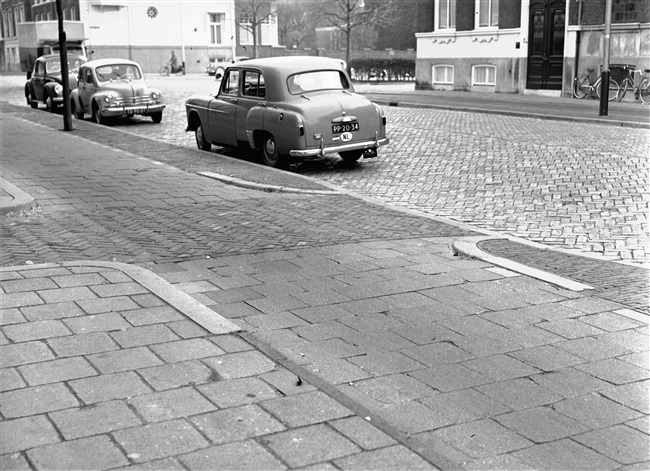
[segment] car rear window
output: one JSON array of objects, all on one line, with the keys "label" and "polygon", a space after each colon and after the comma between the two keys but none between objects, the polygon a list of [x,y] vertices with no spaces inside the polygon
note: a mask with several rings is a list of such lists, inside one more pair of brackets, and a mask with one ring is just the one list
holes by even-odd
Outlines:
[{"label": "car rear window", "polygon": [[313,71],[291,75],[288,79],[288,85],[289,93],[294,94],[301,94],[307,92],[323,90],[346,90],[350,88],[349,82],[345,76],[341,71],[333,70],[325,70],[321,71]]},{"label": "car rear window", "polygon": [[99,82],[105,82],[129,79],[140,79],[142,78],[138,67],[131,64],[113,64],[111,65],[101,66],[96,68],[97,77]]},{"label": "car rear window", "polygon": [[[59,60],[51,60],[46,63],[47,73],[52,74],[61,72],[61,64]],[[80,66],[85,62],[78,58],[68,58],[68,70],[71,72],[78,70]]]}]

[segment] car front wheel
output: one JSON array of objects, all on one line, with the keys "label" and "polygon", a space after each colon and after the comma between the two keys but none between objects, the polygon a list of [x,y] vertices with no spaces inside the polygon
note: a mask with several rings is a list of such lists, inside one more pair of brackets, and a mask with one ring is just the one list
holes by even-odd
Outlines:
[{"label": "car front wheel", "polygon": [[45,100],[46,110],[47,108],[48,112],[54,113],[56,110],[56,106],[53,101],[52,97],[48,95]]},{"label": "car front wheel", "polygon": [[98,106],[95,102],[95,104],[93,104],[91,116],[92,121],[96,123],[97,124],[105,124],[105,120],[102,117]]},{"label": "car front wheel", "polygon": [[157,112],[150,115],[152,119],[153,123],[160,123],[162,120],[162,114],[163,116],[162,110],[161,112]]},{"label": "car front wheel", "polygon": [[203,127],[200,120],[195,130],[195,137],[198,148],[205,151],[210,151],[212,146],[210,142],[206,139]]}]

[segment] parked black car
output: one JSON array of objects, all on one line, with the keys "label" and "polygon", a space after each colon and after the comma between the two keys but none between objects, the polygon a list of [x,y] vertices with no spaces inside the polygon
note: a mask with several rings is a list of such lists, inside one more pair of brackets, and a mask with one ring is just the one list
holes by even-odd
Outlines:
[{"label": "parked black car", "polygon": [[[34,108],[38,108],[40,103],[44,103],[50,112],[54,112],[57,108],[63,104],[63,93],[60,54],[49,54],[40,57],[35,61],[33,69],[27,72],[27,81],[25,85],[25,95],[27,104]],[[87,61],[85,57],[80,55],[68,55],[69,87],[71,91],[77,87],[77,76],[79,67]]]}]

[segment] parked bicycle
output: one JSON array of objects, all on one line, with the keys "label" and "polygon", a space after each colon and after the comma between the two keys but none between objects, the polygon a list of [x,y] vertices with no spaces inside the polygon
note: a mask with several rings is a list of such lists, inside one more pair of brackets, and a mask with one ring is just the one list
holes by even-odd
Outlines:
[{"label": "parked bicycle", "polygon": [[178,68],[173,68],[170,63],[169,61],[162,66],[159,70],[160,75],[165,76],[169,76],[170,74],[181,75],[185,75],[185,70],[183,66],[177,67]]},{"label": "parked bicycle", "polygon": [[635,65],[627,65],[622,67],[625,72],[625,76],[621,82],[621,86],[618,96],[618,101],[621,101],[627,93],[628,88],[632,90],[636,100],[640,99],[643,104],[650,104],[650,69],[636,70]]},{"label": "parked bicycle", "polygon": [[[573,93],[575,98],[582,99],[588,96],[595,96],[600,100],[601,94],[601,88],[602,77],[600,76],[594,81],[592,81],[592,77],[594,69],[589,67],[588,71],[588,75],[581,75],[575,78],[574,81]],[[610,77],[609,82],[608,97],[608,101],[612,101],[616,99],[619,93],[620,87],[616,81]]]}]

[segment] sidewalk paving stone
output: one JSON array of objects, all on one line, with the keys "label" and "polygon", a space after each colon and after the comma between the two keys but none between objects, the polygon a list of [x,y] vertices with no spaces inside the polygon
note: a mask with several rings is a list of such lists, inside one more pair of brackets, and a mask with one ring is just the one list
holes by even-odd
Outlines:
[{"label": "sidewalk paving stone", "polygon": [[91,437],[44,446],[27,451],[28,460],[34,464],[38,469],[106,469],[128,465],[129,461],[107,434]]},{"label": "sidewalk paving stone", "polygon": [[262,439],[264,444],[272,450],[292,467],[302,467],[356,453],[361,450],[358,446],[344,436],[323,424],[318,424],[305,427],[288,430]]},{"label": "sidewalk paving stone", "polygon": [[647,464],[650,460],[650,448],[646,447],[647,441],[647,436],[631,428],[621,425],[618,425],[586,433],[573,438],[580,443],[614,460],[627,465],[638,463]]}]

